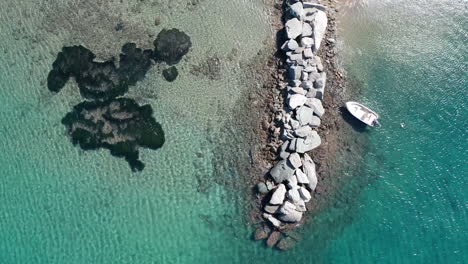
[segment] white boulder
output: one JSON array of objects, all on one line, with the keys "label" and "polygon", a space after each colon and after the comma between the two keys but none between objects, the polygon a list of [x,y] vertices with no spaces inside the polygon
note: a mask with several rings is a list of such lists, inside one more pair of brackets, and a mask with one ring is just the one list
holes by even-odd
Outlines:
[{"label": "white boulder", "polygon": [[314,19],[312,22],[314,26],[313,25],[314,46],[314,52],[316,53],[319,49],[322,41],[325,35],[328,21],[326,13],[320,10],[318,10],[315,14]]},{"label": "white boulder", "polygon": [[304,105],[308,98],[303,95],[299,94],[294,94],[289,96],[288,104],[291,109],[296,109],[296,108]]},{"label": "white boulder", "polygon": [[272,196],[269,203],[273,205],[278,205],[283,203],[285,198],[286,190],[286,188],[284,184],[279,184]]},{"label": "white boulder", "polygon": [[285,26],[288,39],[295,39],[302,34],[302,22],[296,18],[294,18],[286,22]]}]

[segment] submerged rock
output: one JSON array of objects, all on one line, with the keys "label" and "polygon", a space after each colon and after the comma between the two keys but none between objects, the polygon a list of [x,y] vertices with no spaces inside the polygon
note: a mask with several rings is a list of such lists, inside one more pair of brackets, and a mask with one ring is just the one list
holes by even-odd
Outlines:
[{"label": "submerged rock", "polygon": [[267,246],[270,248],[274,247],[278,242],[280,238],[281,234],[280,232],[275,231],[271,233],[266,242]]},{"label": "submerged rock", "polygon": [[296,241],[290,237],[285,237],[278,242],[277,247],[278,249],[283,250],[283,251],[288,250],[292,248],[296,245]]},{"label": "submerged rock", "polygon": [[173,66],[169,68],[164,70],[163,71],[162,73],[164,78],[169,82],[173,82],[178,76],[178,71],[176,67],[174,66]]},{"label": "submerged rock", "polygon": [[254,239],[257,240],[262,240],[268,238],[269,235],[271,231],[266,225],[261,225],[261,226],[257,228],[254,235]]},{"label": "submerged rock", "polygon": [[164,28],[158,35],[154,43],[155,49],[154,53],[156,60],[165,62],[169,65],[173,65],[177,63],[181,60],[183,56],[187,54],[192,45],[190,37],[185,33],[176,29],[172,29],[168,30]]},{"label": "submerged rock", "polygon": [[67,132],[70,137],[74,145],[78,145],[84,150],[93,150],[101,148],[105,148],[110,150],[111,154],[117,157],[124,157],[132,169],[140,171],[144,168],[144,164],[139,160],[139,147],[154,149],[161,148],[165,141],[164,133],[161,126],[152,116],[153,111],[150,105],[139,106],[134,100],[124,98],[120,98],[101,102],[83,102],[75,106],[72,112],[68,113],[61,121],[67,128]]}]

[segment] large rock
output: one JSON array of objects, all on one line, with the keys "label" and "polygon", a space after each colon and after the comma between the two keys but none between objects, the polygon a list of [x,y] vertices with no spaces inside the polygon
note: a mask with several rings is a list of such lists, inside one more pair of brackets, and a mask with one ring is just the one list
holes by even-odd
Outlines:
[{"label": "large rock", "polygon": [[282,204],[285,198],[286,192],[286,188],[284,184],[280,184],[274,192],[270,200],[270,204],[275,205],[277,205]]},{"label": "large rock", "polygon": [[272,231],[265,225],[261,225],[263,226],[258,227],[255,232],[254,237],[255,240],[262,240],[268,238],[269,234]]},{"label": "large rock", "polygon": [[[301,77],[302,72],[303,68],[302,66],[290,66],[288,70],[289,78],[292,80],[299,80]],[[300,54],[298,55],[302,57],[302,55]]]},{"label": "large rock", "polygon": [[285,141],[280,148],[280,158],[284,160],[288,158],[290,154],[287,150],[289,145],[289,141]]},{"label": "large rock", "polygon": [[279,205],[267,205],[264,207],[264,211],[271,214],[275,214],[278,210],[279,209]]},{"label": "large rock", "polygon": [[292,153],[289,157],[288,159],[291,165],[296,169],[302,166],[302,163],[300,155],[297,153]]},{"label": "large rock", "polygon": [[296,245],[296,241],[290,237],[286,237],[286,238],[281,239],[277,245],[277,248],[284,251],[292,248]]},{"label": "large rock", "polygon": [[302,37],[309,37],[313,35],[313,30],[312,26],[308,23],[303,23],[302,33]]},{"label": "large rock", "polygon": [[293,223],[298,222],[301,220],[302,216],[303,213],[296,210],[296,206],[293,204],[287,201],[280,209],[280,211],[282,214],[278,217],[281,221]]},{"label": "large rock", "polygon": [[311,195],[309,191],[303,187],[300,187],[298,191],[302,200],[306,201],[304,202],[309,202],[311,199]]},{"label": "large rock", "polygon": [[287,183],[287,187],[291,189],[299,187],[298,186],[298,181],[296,177],[297,176],[293,176],[289,179],[288,179]]},{"label": "large rock", "polygon": [[275,246],[278,242],[281,236],[281,233],[277,231],[275,231],[271,233],[266,242],[268,247],[271,248]]},{"label": "large rock", "polygon": [[258,183],[256,187],[257,187],[257,191],[261,194],[265,194],[269,192],[269,191],[265,183],[263,182],[259,182],[261,183]]},{"label": "large rock", "polygon": [[287,197],[292,201],[295,203],[301,200],[301,197],[297,188],[292,188],[294,189],[290,189],[287,193]]},{"label": "large rock", "polygon": [[314,39],[313,39],[309,37],[302,37],[301,40],[301,47],[307,48],[311,48],[314,44]]},{"label": "large rock", "polygon": [[298,183],[305,184],[309,184],[310,182],[309,178],[307,176],[302,170],[298,169],[299,170],[296,170],[295,174],[296,174],[295,178],[296,178]]},{"label": "large rock", "polygon": [[304,201],[305,200],[300,199],[300,200],[294,203],[296,207],[296,210],[300,212],[306,212],[307,210],[306,205]]},{"label": "large rock", "polygon": [[303,166],[304,172],[309,180],[309,185],[308,185],[311,190],[314,191],[317,185],[318,179],[317,179],[315,163],[313,161],[308,154],[304,154],[303,162]]},{"label": "large rock", "polygon": [[291,15],[295,17],[300,19],[304,17],[304,10],[302,2],[296,2],[290,6],[290,11]]},{"label": "large rock", "polygon": [[295,50],[300,47],[299,46],[299,45],[296,40],[292,39],[290,40],[289,40],[287,44],[287,48],[290,50]]},{"label": "large rock", "polygon": [[296,118],[299,122],[301,126],[304,126],[309,124],[313,122],[314,111],[315,110],[311,108],[306,106],[300,106],[296,111]]},{"label": "large rock", "polygon": [[296,109],[296,108],[304,105],[308,98],[303,95],[299,94],[294,94],[289,96],[288,104],[291,109]]},{"label": "large rock", "polygon": [[273,216],[271,214],[265,213],[264,212],[263,217],[267,220],[275,227],[279,227],[281,226],[281,222]]},{"label": "large rock", "polygon": [[314,26],[313,25],[314,33],[313,31],[314,39],[314,52],[316,53],[319,49],[322,41],[325,35],[328,21],[327,17],[325,12],[318,10],[315,14],[314,19],[312,22]]},{"label": "large rock", "polygon": [[290,39],[295,39],[302,34],[302,22],[296,18],[294,18],[286,22],[285,26],[286,28],[287,37]]},{"label": "large rock", "polygon": [[310,126],[303,126],[299,128],[294,131],[294,132],[297,137],[301,137],[304,138],[308,136],[308,135],[312,133],[313,130],[312,129]]},{"label": "large rock", "polygon": [[319,146],[321,143],[321,139],[317,132],[316,131],[312,131],[312,133],[305,138],[298,138],[296,142],[296,152],[300,153],[304,153],[312,150]]},{"label": "large rock", "polygon": [[308,106],[313,109],[313,114],[314,112],[317,116],[322,117],[325,112],[324,108],[321,101],[319,99],[315,98],[308,98],[305,104]]},{"label": "large rock", "polygon": [[294,172],[295,168],[287,161],[289,160],[281,160],[271,169],[270,174],[276,183],[280,183],[286,180],[287,180],[294,175]]}]

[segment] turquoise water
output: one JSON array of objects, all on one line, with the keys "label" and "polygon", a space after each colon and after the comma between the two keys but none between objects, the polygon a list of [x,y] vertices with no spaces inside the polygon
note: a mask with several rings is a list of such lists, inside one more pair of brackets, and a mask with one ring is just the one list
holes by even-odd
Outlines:
[{"label": "turquoise water", "polygon": [[[465,263],[468,245],[467,186],[467,76],[467,9],[464,1],[359,1],[342,9],[341,26],[342,60],[350,78],[359,85],[357,99],[369,105],[381,114],[383,127],[365,132],[367,145],[361,163],[345,165],[344,173],[351,175],[327,210],[317,216],[300,232],[304,240],[293,250],[285,252],[266,249],[262,244],[250,241],[252,228],[246,222],[245,191],[234,183],[243,179],[232,163],[247,167],[248,149],[243,127],[231,126],[244,117],[239,109],[249,88],[261,84],[247,78],[244,71],[257,53],[268,46],[260,44],[275,37],[268,19],[269,10],[263,1],[242,0],[230,1],[108,1],[104,3],[92,1],[9,1],[0,9],[0,88],[0,132],[2,136],[0,164],[0,263],[250,263]],[[140,46],[149,45],[162,27],[177,27],[192,37],[193,49],[178,66],[180,75],[174,83],[165,82],[156,66],[148,72],[147,78],[132,88],[128,96],[153,107],[156,120],[161,123],[166,134],[166,143],[160,150],[142,150],[141,159],[146,165],[144,172],[133,174],[123,159],[114,158],[106,151],[84,152],[71,145],[60,120],[71,107],[81,101],[76,85],[70,82],[60,94],[52,95],[45,86],[45,80],[57,53],[64,45],[83,44],[104,58],[117,54],[123,43],[134,40]],[[213,79],[192,75],[192,65],[202,65],[209,56],[221,57],[220,77]],[[124,21],[125,29],[117,34],[113,26]],[[154,27],[155,16],[163,22],[160,27]]]}]

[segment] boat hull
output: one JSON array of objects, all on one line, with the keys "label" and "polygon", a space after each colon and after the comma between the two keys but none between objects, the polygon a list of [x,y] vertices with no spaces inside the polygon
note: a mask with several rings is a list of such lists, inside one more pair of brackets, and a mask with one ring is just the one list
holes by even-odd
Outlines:
[{"label": "boat hull", "polygon": [[377,121],[379,117],[377,113],[373,111],[369,108],[363,105],[356,102],[347,102],[346,105],[347,110],[356,118],[362,122],[372,127],[374,126],[374,125]]}]

